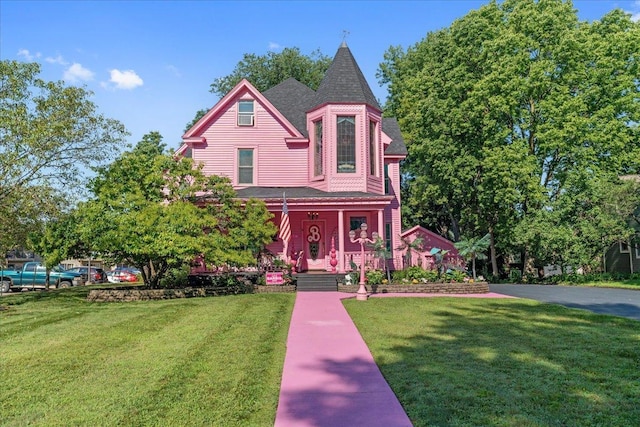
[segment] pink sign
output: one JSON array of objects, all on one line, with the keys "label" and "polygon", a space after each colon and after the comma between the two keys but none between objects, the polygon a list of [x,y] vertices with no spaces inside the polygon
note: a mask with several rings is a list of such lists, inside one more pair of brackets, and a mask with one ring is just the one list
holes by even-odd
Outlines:
[{"label": "pink sign", "polygon": [[269,285],[280,285],[284,284],[283,273],[281,272],[266,272],[266,284]]}]

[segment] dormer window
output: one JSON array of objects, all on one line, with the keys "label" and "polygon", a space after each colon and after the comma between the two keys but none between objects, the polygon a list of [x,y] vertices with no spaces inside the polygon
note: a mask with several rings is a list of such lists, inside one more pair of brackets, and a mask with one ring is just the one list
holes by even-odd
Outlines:
[{"label": "dormer window", "polygon": [[337,173],[356,173],[356,158],[355,135],[355,116],[337,116]]},{"label": "dormer window", "polygon": [[238,102],[238,107],[237,122],[238,126],[254,126],[254,100],[242,100]]}]

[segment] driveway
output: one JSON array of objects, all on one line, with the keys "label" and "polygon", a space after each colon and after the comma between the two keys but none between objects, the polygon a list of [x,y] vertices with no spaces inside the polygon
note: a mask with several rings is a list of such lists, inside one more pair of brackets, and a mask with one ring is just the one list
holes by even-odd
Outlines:
[{"label": "driveway", "polygon": [[596,313],[612,315],[640,320],[640,291],[608,288],[577,287],[550,285],[522,285],[500,284],[491,284],[489,289],[493,292],[522,298],[526,298],[544,302],[558,304],[573,308],[585,309]]}]

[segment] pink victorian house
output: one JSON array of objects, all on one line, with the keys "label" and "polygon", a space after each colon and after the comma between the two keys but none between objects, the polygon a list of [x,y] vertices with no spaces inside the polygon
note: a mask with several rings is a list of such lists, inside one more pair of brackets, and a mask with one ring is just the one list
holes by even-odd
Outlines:
[{"label": "pink victorian house", "polygon": [[[343,42],[317,91],[311,89],[291,78],[261,93],[247,80],[242,81],[224,97],[183,136],[183,144],[176,154],[192,157],[195,162],[203,164],[205,173],[228,176],[241,199],[261,198],[273,214],[276,225],[280,226],[285,199],[291,233],[288,242],[279,238],[267,247],[271,252],[287,259],[300,254],[302,270],[336,271],[341,272],[349,271],[353,262],[360,265],[361,249],[359,244],[350,242],[349,232],[367,224],[369,237],[374,231],[383,238],[394,259],[401,259],[402,253],[396,249],[401,231],[399,162],[406,157],[407,151],[396,120],[382,117],[382,110],[348,47]],[[364,262],[375,263],[369,251]]]}]

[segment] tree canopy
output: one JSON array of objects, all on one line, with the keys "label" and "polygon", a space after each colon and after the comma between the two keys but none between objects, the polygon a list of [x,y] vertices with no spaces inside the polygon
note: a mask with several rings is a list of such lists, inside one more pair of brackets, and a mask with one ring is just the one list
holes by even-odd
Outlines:
[{"label": "tree canopy", "polygon": [[452,231],[455,236],[490,234],[490,251],[493,274],[498,274],[498,258],[519,253],[522,266],[556,262],[564,265],[589,266],[609,244],[629,236],[629,226],[610,228],[611,223],[623,224],[638,204],[637,191],[625,190],[634,200],[623,209],[602,209],[603,200],[631,184],[620,183],[619,175],[638,173],[640,166],[640,81],[640,24],[618,9],[595,22],[580,22],[571,2],[558,0],[506,0],[500,3],[493,1],[453,23],[451,27],[432,33],[405,51],[398,47],[389,48],[379,73],[380,81],[388,84],[390,94],[386,113],[396,116],[408,142],[409,157],[404,166],[405,218],[443,232]]},{"label": "tree canopy", "polygon": [[56,215],[59,211],[74,204],[74,194],[82,191],[84,182],[91,167],[104,163],[119,148],[127,134],[123,125],[98,113],[96,105],[90,100],[92,93],[82,88],[65,85],[63,81],[49,82],[39,78],[40,64],[2,60],[0,64],[0,252],[26,243],[28,234],[42,225],[44,220]]},{"label": "tree canopy", "polygon": [[165,147],[158,132],[148,134],[130,151],[124,153],[107,167],[100,168],[90,187],[95,197],[79,206],[78,238],[86,248],[115,263],[132,265],[141,270],[145,285],[155,288],[170,269],[184,266],[203,253],[207,262],[217,265],[227,264],[244,266],[254,263],[259,250],[272,241],[277,229],[271,220],[272,216],[262,201],[253,200],[243,203],[235,198],[235,193],[228,179],[217,176],[205,176],[201,166],[197,166],[188,158],[174,158],[164,152]]},{"label": "tree canopy", "polygon": [[216,78],[209,88],[211,92],[222,97],[243,79],[247,79],[252,85],[262,92],[292,77],[314,90],[317,89],[331,63],[331,58],[316,50],[309,55],[302,54],[298,47],[284,48],[280,53],[271,51],[264,55],[244,54],[243,58],[229,75]]}]

